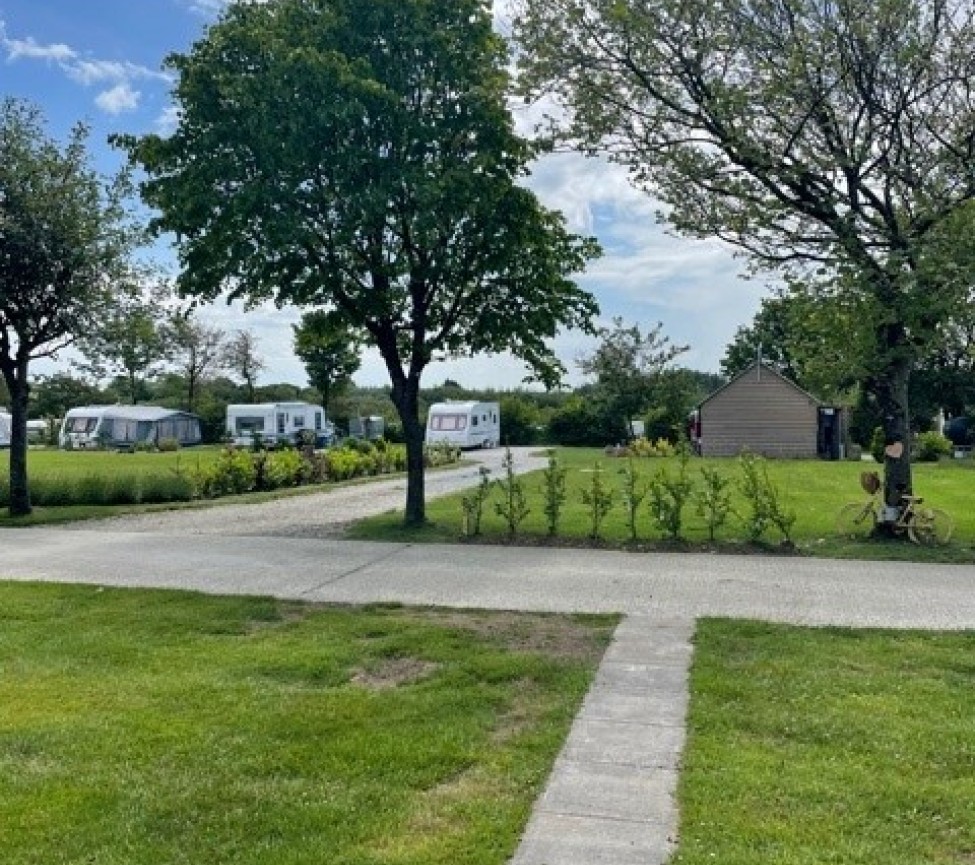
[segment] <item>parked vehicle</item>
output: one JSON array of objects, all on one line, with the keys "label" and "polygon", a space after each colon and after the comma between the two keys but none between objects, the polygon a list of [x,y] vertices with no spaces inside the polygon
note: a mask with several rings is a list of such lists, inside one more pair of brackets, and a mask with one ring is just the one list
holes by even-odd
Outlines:
[{"label": "parked vehicle", "polygon": [[306,436],[313,436],[316,446],[326,446],[335,440],[335,425],[325,419],[323,407],[303,402],[283,402],[281,403],[239,404],[228,405],[226,415],[226,434],[236,445],[252,445],[257,441],[272,447],[281,444],[296,444]]},{"label": "parked vehicle", "polygon": [[11,427],[12,419],[10,414],[0,409],[0,448],[9,447],[11,443]]},{"label": "parked vehicle", "polygon": [[443,443],[462,448],[488,448],[497,446],[500,441],[500,408],[497,402],[448,402],[432,404],[427,415],[426,436],[426,443],[433,444]]},{"label": "parked vehicle", "polygon": [[199,444],[202,440],[200,420],[196,415],[174,409],[152,406],[103,405],[78,407],[68,410],[63,421],[59,436],[59,447],[86,449],[101,447],[130,447],[140,443],[157,445],[165,439],[175,440],[182,446]]}]

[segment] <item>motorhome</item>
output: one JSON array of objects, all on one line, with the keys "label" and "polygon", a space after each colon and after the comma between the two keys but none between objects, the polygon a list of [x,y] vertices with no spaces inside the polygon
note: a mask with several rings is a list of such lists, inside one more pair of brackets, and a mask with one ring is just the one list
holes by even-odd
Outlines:
[{"label": "motorhome", "polygon": [[500,410],[498,402],[448,402],[432,404],[427,415],[426,442],[432,444],[444,443],[461,448],[494,447],[500,443]]},{"label": "motorhome", "polygon": [[163,440],[175,440],[182,446],[199,444],[202,440],[200,419],[195,415],[177,410],[153,406],[100,405],[76,407],[69,410],[63,420],[59,436],[60,448],[85,449],[104,447],[130,447],[142,443],[158,445]]},{"label": "motorhome", "polygon": [[256,442],[269,446],[298,443],[304,436],[314,435],[314,442],[320,446],[330,444],[335,438],[335,425],[326,420],[323,407],[303,402],[283,402],[255,404],[229,404],[226,413],[226,434],[237,445],[252,445]]}]

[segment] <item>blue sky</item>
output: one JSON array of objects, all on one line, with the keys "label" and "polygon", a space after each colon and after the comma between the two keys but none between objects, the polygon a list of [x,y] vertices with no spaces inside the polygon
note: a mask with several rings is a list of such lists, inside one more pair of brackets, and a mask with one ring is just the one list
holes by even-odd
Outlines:
[{"label": "blue sky", "polygon": [[[83,121],[92,128],[89,144],[99,170],[110,173],[121,164],[121,156],[106,144],[110,133],[167,132],[173,122],[172,83],[162,65],[168,53],[187,51],[228,0],[0,0],[0,95],[28,99],[43,108],[51,134],[61,139],[76,122]],[[596,235],[606,251],[578,280],[599,299],[604,324],[616,316],[647,329],[660,320],[673,342],[691,345],[681,364],[715,372],[727,344],[739,325],[749,323],[763,293],[763,285],[738,279],[741,267],[721,245],[671,237],[655,221],[655,202],[630,186],[621,168],[570,154],[558,154],[537,163],[527,183],[546,205],[563,211],[572,230]],[[218,304],[204,309],[200,317],[228,331],[247,327],[255,333],[267,363],[261,382],[289,381],[304,385],[304,370],[291,351],[291,326],[300,313],[268,306],[246,314],[240,307]],[[449,376],[468,386],[518,387],[526,371],[514,358],[481,358],[438,364],[428,369],[424,383],[433,385]],[[574,360],[593,346],[591,339],[569,332],[556,340],[554,348],[570,372],[568,383],[582,382]],[[357,380],[364,385],[386,384],[385,371],[377,356],[367,354]],[[532,117],[516,114],[516,121],[527,133]],[[175,259],[161,247],[157,253],[165,266]]]}]

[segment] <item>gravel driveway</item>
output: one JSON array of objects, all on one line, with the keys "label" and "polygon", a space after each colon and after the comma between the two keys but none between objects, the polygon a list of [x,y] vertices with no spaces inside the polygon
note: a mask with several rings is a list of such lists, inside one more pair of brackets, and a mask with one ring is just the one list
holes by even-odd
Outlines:
[{"label": "gravel driveway", "polygon": [[[68,524],[68,529],[236,536],[265,536],[315,538],[339,538],[350,523],[362,518],[393,510],[402,510],[405,504],[406,478],[398,475],[395,479],[374,481],[335,488],[322,492],[293,496],[262,503],[244,504],[217,504],[213,507],[135,514]],[[427,500],[473,486],[478,482],[480,465],[488,466],[494,478],[502,477],[503,448],[470,452],[465,455],[467,464],[458,468],[431,471],[426,474],[426,496]],[[545,467],[546,459],[539,448],[511,448],[516,472],[522,473]]]}]

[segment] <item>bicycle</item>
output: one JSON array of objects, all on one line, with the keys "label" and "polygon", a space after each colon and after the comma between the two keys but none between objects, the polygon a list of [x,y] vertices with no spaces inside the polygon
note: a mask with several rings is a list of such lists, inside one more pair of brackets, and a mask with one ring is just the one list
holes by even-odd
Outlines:
[{"label": "bicycle", "polygon": [[940,508],[922,507],[923,497],[903,495],[896,519],[892,521],[885,519],[887,510],[879,496],[882,485],[876,472],[862,472],[860,478],[861,487],[871,496],[866,502],[851,502],[842,506],[837,516],[836,527],[838,534],[842,537],[853,539],[863,539],[873,534],[880,523],[886,523],[894,534],[907,534],[911,541],[922,546],[937,546],[949,542],[954,527],[951,517]]}]

